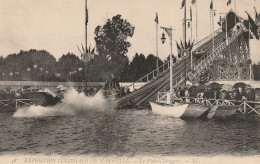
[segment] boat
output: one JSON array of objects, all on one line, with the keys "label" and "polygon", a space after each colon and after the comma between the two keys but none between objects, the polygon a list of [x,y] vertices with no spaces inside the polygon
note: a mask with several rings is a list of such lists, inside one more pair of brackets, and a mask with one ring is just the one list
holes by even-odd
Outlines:
[{"label": "boat", "polygon": [[215,105],[211,106],[206,116],[207,120],[208,119],[214,118],[213,117],[215,114],[218,107],[218,105]]},{"label": "boat", "polygon": [[210,111],[209,112],[207,116],[208,119],[215,118],[220,118],[220,119],[232,117],[237,111],[240,108],[242,108],[238,105],[229,105],[231,106],[223,105],[215,105],[213,106],[212,106]]},{"label": "boat", "polygon": [[30,99],[30,100],[33,104],[39,106],[37,105],[42,106],[53,106],[60,102],[61,102],[61,98],[56,96],[52,96],[52,95],[46,92],[27,92],[22,95],[23,98]]},{"label": "boat", "polygon": [[[175,117],[181,117],[187,108],[188,106],[188,104],[182,104],[175,102],[173,102],[173,61],[172,56],[171,54],[170,56],[170,72],[169,70],[170,76],[169,75],[170,81],[170,90],[166,95],[167,99],[166,103],[159,103],[158,104],[159,100],[156,102],[150,102],[151,108],[153,113],[158,114],[170,116]],[[173,30],[170,28],[161,27],[163,30],[168,31],[167,33],[170,38],[171,44],[171,53],[172,55],[172,32],[168,32]],[[164,44],[165,38],[165,37],[163,33],[162,40]],[[186,41],[185,42],[186,44]],[[158,94],[159,96],[159,93]]]},{"label": "boat", "polygon": [[209,107],[207,106],[202,105],[198,104],[189,104],[187,108],[183,114],[182,117],[187,117],[196,118],[201,116],[206,112],[208,111]]},{"label": "boat", "polygon": [[178,103],[177,103],[170,105],[161,103],[151,102],[150,103],[152,110],[153,113],[163,115],[175,117],[181,117],[187,108],[189,104],[182,104],[182,105]]}]

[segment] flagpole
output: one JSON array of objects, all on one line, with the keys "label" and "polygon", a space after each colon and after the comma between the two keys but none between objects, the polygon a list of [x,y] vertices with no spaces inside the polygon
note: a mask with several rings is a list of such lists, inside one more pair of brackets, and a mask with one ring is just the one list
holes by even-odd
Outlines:
[{"label": "flagpole", "polygon": [[212,9],[210,9],[210,33],[212,39]]},{"label": "flagpole", "polygon": [[[213,41],[212,39],[213,43],[213,51],[212,52],[214,53],[215,46],[214,43],[214,34],[213,36],[214,32],[214,11],[212,7],[212,31],[213,39],[212,37]],[[213,3],[213,0],[212,1]]]},{"label": "flagpole", "polygon": [[[187,22],[186,17],[186,0],[185,0],[184,9],[184,43],[186,46],[186,20]],[[185,60],[185,85],[186,83],[186,58]],[[186,50],[186,47],[185,48]]]},{"label": "flagpole", "polygon": [[[193,60],[192,49],[190,55],[191,53],[191,70],[193,66]],[[191,42],[193,41],[192,38],[193,40],[192,36],[193,38],[192,33],[192,20],[191,23]]]},{"label": "flagpole", "polygon": [[[85,0],[85,18],[86,16],[85,25],[85,45],[86,43],[85,47],[86,45],[85,52],[86,54],[87,52],[87,48],[88,50],[87,43],[87,32],[88,18],[88,13],[87,4],[87,0]],[[85,67],[84,72],[85,76],[85,80],[86,92],[88,90],[87,85],[87,63],[85,60],[84,65],[84,69]],[[87,53],[86,55],[88,55]]]},{"label": "flagpole", "polygon": [[184,9],[184,45],[186,42],[186,0],[185,0]]},{"label": "flagpole", "polygon": [[[191,25],[191,43],[193,41],[192,38],[193,37],[192,34],[193,30],[192,32],[192,19],[193,21],[192,16],[192,10],[190,10],[191,14],[190,13],[191,17],[190,19]],[[193,60],[192,49],[190,53],[191,57],[191,70],[193,65]]]},{"label": "flagpole", "polygon": [[197,10],[197,1],[195,5],[196,11],[196,41],[198,44],[198,35],[197,32],[198,34],[197,28],[198,30],[198,22],[197,24],[198,20],[197,22],[198,17]]},{"label": "flagpole", "polygon": [[86,13],[85,18],[86,16],[85,25],[85,45],[86,49],[85,47],[86,51],[88,49],[87,42],[87,30],[88,20],[87,22],[88,17],[87,19],[88,16],[87,13],[88,15],[87,11],[88,13],[87,8],[87,0],[85,0],[85,15]]},{"label": "flagpole", "polygon": [[[250,21],[248,21],[249,23],[249,33],[248,46],[248,53],[250,57],[250,35],[251,31],[250,26]],[[250,82],[252,78],[252,63],[250,63]]]},{"label": "flagpole", "polygon": [[236,17],[236,0],[234,0],[235,10],[235,26],[236,24],[236,20],[237,22]]}]

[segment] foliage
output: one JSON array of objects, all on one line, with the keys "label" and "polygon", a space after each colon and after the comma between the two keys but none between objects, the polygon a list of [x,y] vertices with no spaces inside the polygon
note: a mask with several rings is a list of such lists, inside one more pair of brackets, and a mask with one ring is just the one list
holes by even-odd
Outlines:
[{"label": "foliage", "polygon": [[[152,71],[156,69],[156,67],[157,57],[151,54],[148,55],[147,58],[141,53],[141,54],[136,53],[133,59],[130,63],[126,65],[122,75],[121,76],[120,81],[126,81],[130,82],[131,81],[135,81],[141,78]],[[163,63],[160,59],[158,60],[159,66]]]},{"label": "foliage", "polygon": [[83,61],[79,59],[79,57],[71,53],[67,53],[66,55],[62,55],[61,59],[60,57],[57,63],[56,72],[60,73],[61,75],[62,81],[83,81],[84,79],[84,73],[83,68],[84,70],[84,65]]},{"label": "foliage", "polygon": [[[1,79],[4,80],[52,80],[51,76],[52,76],[55,69],[56,64],[56,60],[51,54],[44,50],[36,51],[38,50],[30,50],[28,51],[22,51],[21,50],[19,54],[11,54],[6,57],[2,62],[2,66],[1,71],[2,74]],[[47,71],[51,73],[47,75],[47,76],[43,74]]]},{"label": "foliage", "polygon": [[128,62],[128,57],[124,55],[128,52],[128,48],[132,45],[127,41],[128,38],[133,36],[135,28],[126,20],[121,18],[121,15],[117,15],[111,18],[113,19],[108,19],[105,25],[101,26],[97,26],[95,30],[95,36],[96,48],[99,55],[99,63],[103,65],[100,67],[104,69],[98,69],[102,72],[100,73],[108,75],[106,78],[110,78],[109,76],[113,78],[119,79],[119,78]]}]

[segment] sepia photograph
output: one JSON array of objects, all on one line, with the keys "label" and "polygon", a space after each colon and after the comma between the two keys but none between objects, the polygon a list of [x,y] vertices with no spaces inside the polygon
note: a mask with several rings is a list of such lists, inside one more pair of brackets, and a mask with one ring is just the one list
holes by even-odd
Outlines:
[{"label": "sepia photograph", "polygon": [[260,5],[260,0],[0,0],[0,164],[140,164],[210,164],[241,163],[260,164]]}]

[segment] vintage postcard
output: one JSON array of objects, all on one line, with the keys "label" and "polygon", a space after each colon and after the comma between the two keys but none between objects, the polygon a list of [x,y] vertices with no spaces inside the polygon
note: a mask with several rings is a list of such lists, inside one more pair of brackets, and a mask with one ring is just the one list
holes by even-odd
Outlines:
[{"label": "vintage postcard", "polygon": [[159,164],[260,163],[260,40],[260,0],[43,0],[0,0],[0,164],[100,164]]}]

